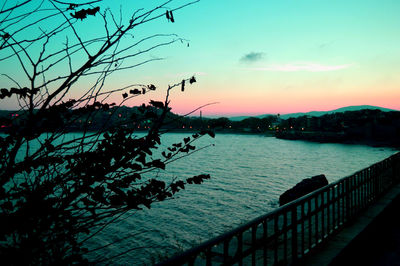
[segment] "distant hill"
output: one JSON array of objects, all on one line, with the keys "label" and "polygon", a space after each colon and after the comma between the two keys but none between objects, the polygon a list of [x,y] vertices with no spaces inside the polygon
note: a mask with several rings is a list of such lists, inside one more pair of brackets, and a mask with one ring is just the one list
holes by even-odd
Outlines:
[{"label": "distant hill", "polygon": [[[306,115],[309,116],[313,116],[317,117],[322,116],[326,114],[330,114],[334,113],[350,111],[357,111],[367,109],[373,109],[373,110],[377,109],[385,112],[394,111],[400,111],[398,110],[390,109],[376,106],[364,105],[361,105],[357,106],[351,106],[339,108],[334,110],[326,111],[312,111],[304,113],[304,112],[285,114],[284,114],[280,116],[282,119],[295,118]],[[235,117],[230,117],[228,118],[232,121],[240,121],[247,118],[252,117],[252,116],[237,116]],[[270,115],[274,115],[275,116],[277,114],[262,114],[264,115],[253,116],[254,117],[259,118],[263,118]]]}]

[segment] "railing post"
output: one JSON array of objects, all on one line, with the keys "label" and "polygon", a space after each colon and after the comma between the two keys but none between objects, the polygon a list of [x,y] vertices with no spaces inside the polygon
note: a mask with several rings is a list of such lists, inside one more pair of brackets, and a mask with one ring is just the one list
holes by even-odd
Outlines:
[{"label": "railing post", "polygon": [[378,177],[378,173],[376,165],[373,165],[372,168],[373,172],[372,173],[374,179],[375,193],[375,199],[377,199],[379,194],[380,194],[379,182]]},{"label": "railing post", "polygon": [[229,243],[230,239],[225,239],[223,243],[223,261],[224,265],[227,265],[228,260],[229,256]]},{"label": "railing post", "polygon": [[251,242],[252,240],[252,245],[251,245],[253,249],[252,252],[252,265],[255,266],[256,264],[256,249],[257,251],[256,240],[257,242],[256,235],[257,225],[253,225],[251,229],[252,238]]},{"label": "railing post", "polygon": [[210,266],[212,265],[211,260],[212,255],[211,248],[212,247],[210,247],[206,249],[206,266]]},{"label": "railing post", "polygon": [[238,238],[238,247],[237,254],[239,258],[239,260],[238,265],[241,266],[243,265],[243,234],[242,232],[238,235],[237,240]]},{"label": "railing post", "polygon": [[298,250],[298,242],[297,238],[298,234],[297,227],[297,205],[295,205],[292,210],[292,215],[291,213],[292,221],[292,261],[293,263],[297,262]]},{"label": "railing post", "polygon": [[351,196],[350,191],[350,178],[348,178],[345,180],[346,188],[346,197],[345,195],[346,201],[346,222],[349,222],[351,213],[350,206],[350,200]]},{"label": "railing post", "polygon": [[278,236],[279,238],[278,231],[279,231],[278,224],[278,215],[274,215],[274,247],[274,264],[278,264],[278,259],[279,261],[278,254]]}]

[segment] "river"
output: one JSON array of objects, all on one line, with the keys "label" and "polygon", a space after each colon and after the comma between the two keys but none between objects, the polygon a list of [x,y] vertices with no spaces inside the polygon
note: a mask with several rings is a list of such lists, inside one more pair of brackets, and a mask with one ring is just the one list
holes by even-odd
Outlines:
[{"label": "river", "polygon": [[[117,243],[91,253],[90,259],[103,259],[128,250],[132,251],[103,263],[134,265],[153,264],[176,252],[184,250],[227,231],[241,224],[277,208],[279,195],[305,178],[320,174],[325,174],[330,183],[351,174],[393,154],[397,150],[389,148],[378,148],[360,145],[336,144],[324,144],[309,142],[284,140],[256,135],[219,134],[214,139],[206,137],[199,140],[196,146],[201,147],[212,143],[216,146],[209,147],[168,165],[165,173],[157,173],[161,178],[188,177],[199,174],[210,174],[212,178],[199,185],[190,185],[173,199],[154,204],[150,210],[143,210],[133,213],[107,228],[88,243],[90,249],[116,241]],[[169,144],[177,142],[187,135],[182,132],[163,135],[162,142],[165,147]],[[133,236],[121,241],[117,241],[129,235]]]}]

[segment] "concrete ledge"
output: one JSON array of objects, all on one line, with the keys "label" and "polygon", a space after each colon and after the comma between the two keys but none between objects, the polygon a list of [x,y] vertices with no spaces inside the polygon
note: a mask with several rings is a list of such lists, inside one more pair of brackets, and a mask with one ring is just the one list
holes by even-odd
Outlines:
[{"label": "concrete ledge", "polygon": [[[366,231],[368,226],[372,226],[375,228],[369,228],[369,231],[375,231],[381,235],[381,232],[377,229],[382,226],[386,228],[385,224],[387,219],[394,219],[395,216],[399,216],[398,212],[400,208],[400,184],[397,184],[387,192],[373,205],[369,207],[358,216],[353,222],[342,229],[338,234],[331,237],[329,241],[328,241],[317,250],[301,261],[301,264],[308,265],[339,265],[344,263],[345,266],[349,261],[349,255],[351,258],[356,257],[354,261],[359,265],[367,265],[360,262],[360,256],[364,256],[366,252],[364,246],[383,245],[382,240],[377,243],[376,239],[371,238],[370,232]],[[372,223],[380,217],[379,223]],[[387,209],[387,213],[383,216],[383,212]],[[389,264],[392,265],[400,265],[400,259],[398,264]],[[388,207],[391,205],[397,205],[390,208]],[[393,201],[399,196],[397,201]],[[400,225],[398,230],[400,235]],[[363,252],[359,254],[355,254],[358,252]],[[397,212],[393,212],[395,208]],[[376,266],[380,264],[372,264]],[[369,251],[373,253],[375,251]],[[383,253],[381,256],[385,256]]]}]

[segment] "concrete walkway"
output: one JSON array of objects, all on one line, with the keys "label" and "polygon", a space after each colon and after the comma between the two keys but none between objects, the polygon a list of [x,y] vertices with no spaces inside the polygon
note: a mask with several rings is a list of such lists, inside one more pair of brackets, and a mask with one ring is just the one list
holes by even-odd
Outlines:
[{"label": "concrete walkway", "polygon": [[367,209],[351,224],[334,236],[325,244],[309,257],[301,262],[305,265],[342,265],[400,265],[400,184],[398,184],[381,197],[376,203]]}]

